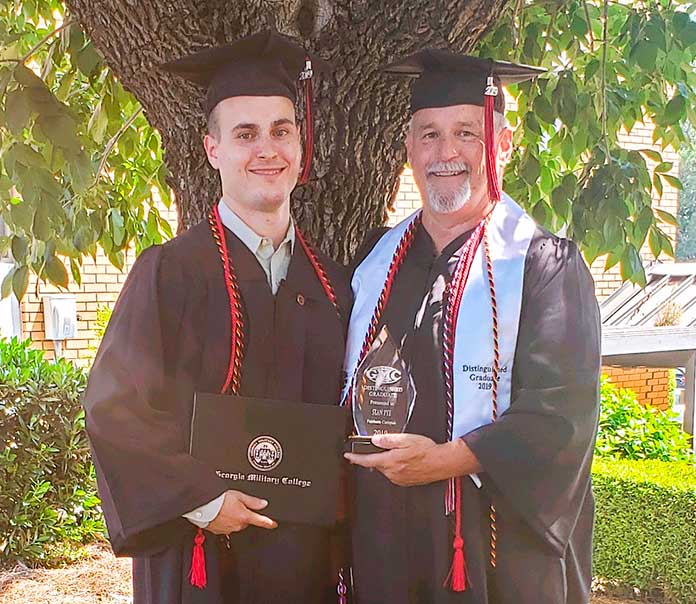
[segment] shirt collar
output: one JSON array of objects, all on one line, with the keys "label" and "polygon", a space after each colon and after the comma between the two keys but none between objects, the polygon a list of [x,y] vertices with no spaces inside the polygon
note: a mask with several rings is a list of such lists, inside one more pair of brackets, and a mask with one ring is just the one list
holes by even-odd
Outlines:
[{"label": "shirt collar", "polygon": [[[222,200],[218,204],[218,209],[222,223],[227,228],[234,234],[256,255],[263,244],[265,238],[259,235],[250,227]],[[295,230],[293,218],[290,216],[289,226],[284,238],[281,242],[277,249],[280,249],[288,243],[290,247],[290,253],[294,252],[295,234]]]}]

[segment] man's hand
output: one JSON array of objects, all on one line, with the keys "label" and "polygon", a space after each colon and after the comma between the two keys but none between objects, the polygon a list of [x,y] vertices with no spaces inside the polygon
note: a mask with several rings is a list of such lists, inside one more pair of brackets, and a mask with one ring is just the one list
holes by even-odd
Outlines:
[{"label": "man's hand", "polygon": [[346,453],[344,457],[354,464],[378,470],[393,483],[399,486],[410,486],[423,485],[457,476],[481,471],[481,467],[472,452],[460,438],[440,445],[427,437],[414,434],[383,434],[372,436],[372,443],[388,451],[371,454],[360,454]]},{"label": "man's hand", "polygon": [[228,490],[225,494],[224,502],[218,514],[205,529],[211,532],[225,535],[243,530],[250,525],[268,529],[273,529],[277,527],[277,523],[273,520],[257,513],[268,505],[268,501],[234,490]]}]

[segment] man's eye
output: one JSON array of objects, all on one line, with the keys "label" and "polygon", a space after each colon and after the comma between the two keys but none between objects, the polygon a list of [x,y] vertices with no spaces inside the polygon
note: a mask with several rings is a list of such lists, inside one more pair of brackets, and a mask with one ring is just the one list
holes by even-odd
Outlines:
[{"label": "man's eye", "polygon": [[275,136],[278,137],[284,137],[288,135],[289,134],[289,130],[285,129],[279,129],[275,131]]},{"label": "man's eye", "polygon": [[253,138],[253,133],[249,132],[242,132],[238,134],[238,138],[244,140],[252,140]]},{"label": "man's eye", "polygon": [[465,138],[467,139],[476,138],[476,136],[473,132],[466,130],[461,130],[456,134],[461,138]]},{"label": "man's eye", "polygon": [[438,133],[434,131],[432,131],[424,133],[423,138],[426,139],[435,139],[438,137]]}]

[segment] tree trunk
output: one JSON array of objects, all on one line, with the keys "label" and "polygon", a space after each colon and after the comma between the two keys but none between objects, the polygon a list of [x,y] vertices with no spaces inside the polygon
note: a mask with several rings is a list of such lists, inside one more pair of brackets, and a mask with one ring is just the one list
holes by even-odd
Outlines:
[{"label": "tree trunk", "polygon": [[67,0],[70,10],[77,17],[117,77],[141,102],[152,125],[161,132],[182,227],[197,223],[221,194],[217,174],[208,166],[201,142],[205,127],[200,90],[156,68],[159,64],[204,47],[233,40],[268,26],[280,32],[292,36],[333,64],[335,70],[315,85],[315,158],[311,182],[293,193],[293,211],[307,236],[335,258],[344,261],[360,242],[366,230],[384,222],[386,209],[397,192],[399,174],[405,161],[404,137],[408,116],[408,86],[403,80],[380,73],[380,66],[400,56],[428,46],[448,47],[458,51],[469,51],[501,11],[507,0],[385,0],[378,2],[365,0],[151,0],[144,3],[130,0]]}]

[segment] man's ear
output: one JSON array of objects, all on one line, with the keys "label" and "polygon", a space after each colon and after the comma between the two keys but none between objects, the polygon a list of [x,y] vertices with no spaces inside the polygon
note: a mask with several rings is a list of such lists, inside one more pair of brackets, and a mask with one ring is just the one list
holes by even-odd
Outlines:
[{"label": "man's ear", "polygon": [[502,165],[507,165],[511,159],[513,148],[512,130],[506,127],[501,130],[498,135],[498,159]]},{"label": "man's ear", "polygon": [[214,169],[218,170],[219,168],[218,154],[219,142],[212,134],[209,133],[204,136],[203,143],[209,163]]}]

